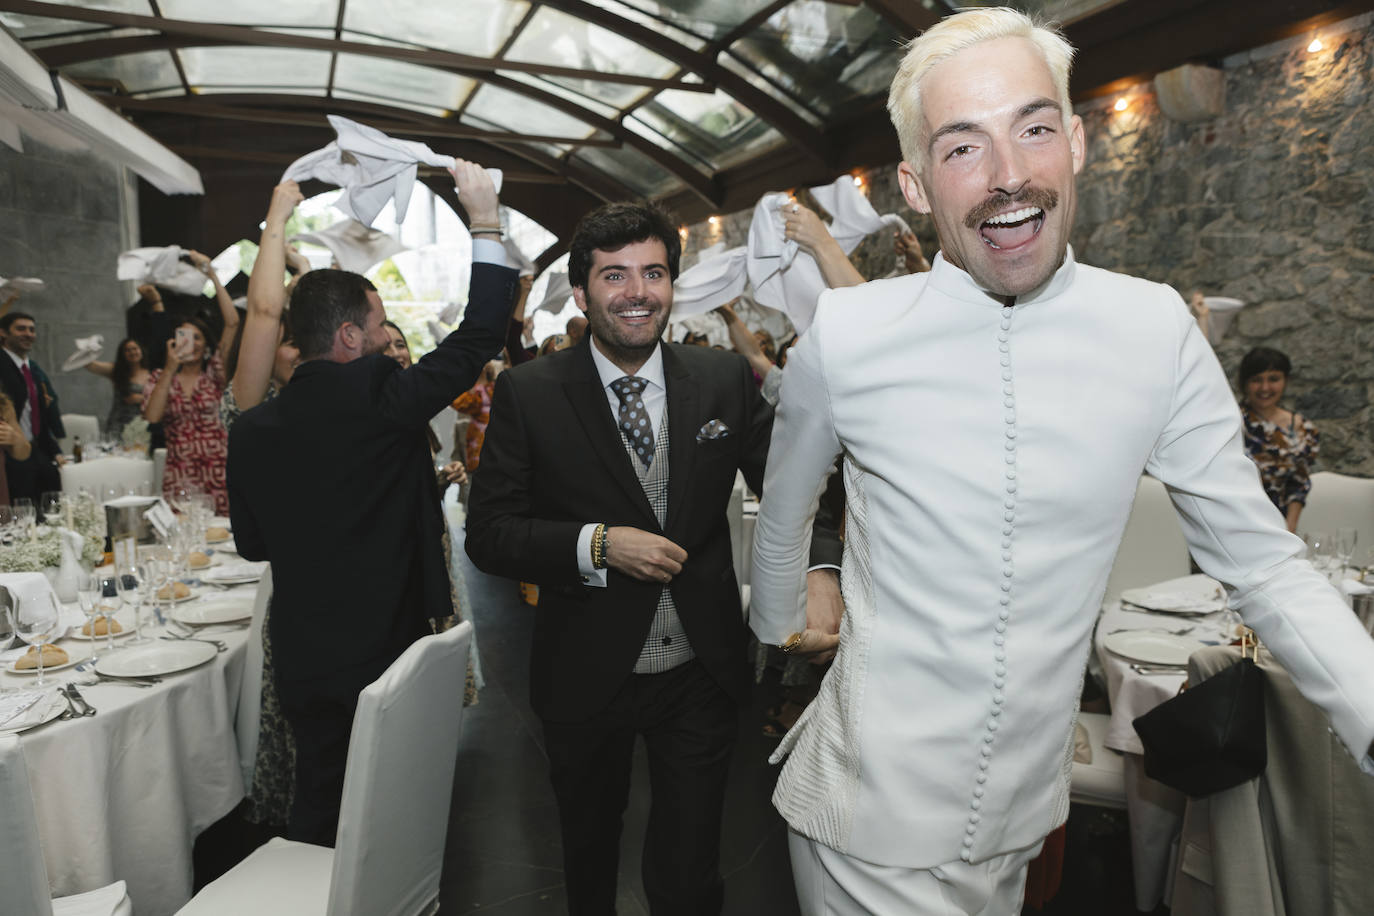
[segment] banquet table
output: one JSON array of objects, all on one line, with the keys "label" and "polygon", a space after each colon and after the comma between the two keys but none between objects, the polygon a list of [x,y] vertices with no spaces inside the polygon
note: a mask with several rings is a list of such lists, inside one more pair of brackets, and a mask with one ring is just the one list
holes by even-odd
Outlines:
[{"label": "banquet table", "polygon": [[[165,676],[152,688],[100,683],[80,687],[81,693],[98,711],[96,716],[59,720],[19,733],[28,771],[52,895],[65,896],[124,880],[138,916],[172,914],[192,896],[192,848],[196,835],[233,810],[245,793],[233,728],[248,631],[228,624],[205,627],[196,635],[223,642],[228,647],[198,667]],[[206,593],[222,603],[242,601],[246,613],[251,612],[255,585]],[[0,688],[32,687],[33,676],[10,673],[7,666],[0,674]],[[87,657],[90,641],[69,637],[58,641],[74,660]],[[50,683],[81,682],[83,675],[69,668],[50,673]],[[135,637],[118,637],[111,661]],[[79,610],[64,606],[64,620],[82,621]],[[170,632],[160,625],[144,631],[156,640]],[[104,656],[105,639],[97,639],[97,653]]]},{"label": "banquet table", "polygon": [[[1181,827],[1186,796],[1144,775],[1143,748],[1132,721],[1178,693],[1187,676],[1185,667],[1144,674],[1132,667],[1132,660],[1107,648],[1111,635],[1129,633],[1144,634],[1194,650],[1226,641],[1230,622],[1225,611],[1199,615],[1151,612],[1114,600],[1104,607],[1094,635],[1094,647],[1104,674],[1112,711],[1104,745],[1122,753],[1137,908],[1147,912],[1168,899],[1175,842]],[[1185,582],[1197,583],[1201,576],[1161,583],[1157,588]]]}]

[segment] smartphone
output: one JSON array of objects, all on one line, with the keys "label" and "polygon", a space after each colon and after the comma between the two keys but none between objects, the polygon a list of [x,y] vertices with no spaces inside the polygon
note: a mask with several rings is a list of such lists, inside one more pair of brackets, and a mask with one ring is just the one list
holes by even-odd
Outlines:
[{"label": "smartphone", "polygon": [[194,349],[193,331],[189,328],[181,327],[175,330],[175,351],[178,357],[182,359],[189,357]]}]

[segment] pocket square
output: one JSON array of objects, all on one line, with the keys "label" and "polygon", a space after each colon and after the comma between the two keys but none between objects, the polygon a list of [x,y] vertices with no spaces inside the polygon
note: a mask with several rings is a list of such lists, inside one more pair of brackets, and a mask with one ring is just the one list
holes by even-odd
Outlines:
[{"label": "pocket square", "polygon": [[699,442],[724,438],[731,434],[728,426],[719,419],[712,419],[703,425],[696,435],[696,440]]}]

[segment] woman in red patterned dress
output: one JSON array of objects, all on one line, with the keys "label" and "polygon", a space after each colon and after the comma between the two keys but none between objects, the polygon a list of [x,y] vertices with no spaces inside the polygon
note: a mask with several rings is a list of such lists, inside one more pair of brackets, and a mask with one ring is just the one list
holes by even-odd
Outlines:
[{"label": "woman in red patterned dress", "polygon": [[[225,463],[227,455],[227,434],[218,412],[225,384],[222,354],[213,350],[211,331],[197,319],[187,319],[177,327],[177,336],[167,342],[166,369],[154,371],[149,379],[143,412],[149,422],[162,422],[167,446],[167,456],[163,482],[163,495],[169,498],[179,488],[198,490],[211,495],[216,515],[227,516],[229,511],[225,481]],[[226,328],[226,341],[232,337],[232,328]],[[178,337],[190,340],[178,348]]]}]

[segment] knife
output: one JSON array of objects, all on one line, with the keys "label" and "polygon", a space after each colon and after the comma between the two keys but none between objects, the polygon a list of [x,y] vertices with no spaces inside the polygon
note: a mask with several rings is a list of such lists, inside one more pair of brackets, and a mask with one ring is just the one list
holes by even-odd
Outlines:
[{"label": "knife", "polygon": [[68,696],[82,707],[81,715],[87,717],[96,715],[97,710],[87,702],[73,683],[68,683],[66,686]]}]

